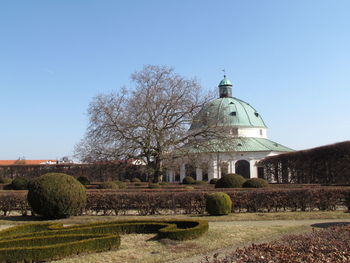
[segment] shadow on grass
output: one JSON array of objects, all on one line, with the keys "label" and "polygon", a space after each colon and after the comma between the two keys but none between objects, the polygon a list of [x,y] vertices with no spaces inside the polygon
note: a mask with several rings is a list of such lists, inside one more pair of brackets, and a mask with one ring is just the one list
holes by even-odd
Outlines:
[{"label": "shadow on grass", "polygon": [[311,227],[320,228],[336,227],[341,226],[346,226],[350,225],[350,222],[327,222],[323,223],[320,223],[312,224]]}]

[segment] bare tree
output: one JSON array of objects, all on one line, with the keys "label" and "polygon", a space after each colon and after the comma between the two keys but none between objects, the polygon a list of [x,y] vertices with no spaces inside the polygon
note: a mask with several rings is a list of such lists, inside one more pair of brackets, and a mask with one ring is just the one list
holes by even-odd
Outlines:
[{"label": "bare tree", "polygon": [[204,95],[201,87],[195,79],[187,79],[175,73],[171,67],[147,65],[143,69],[132,74],[131,78],[135,85],[134,89],[124,89],[119,92],[97,95],[89,105],[88,113],[90,121],[85,138],[76,146],[76,152],[80,159],[86,162],[136,159],[142,159],[150,170],[155,182],[163,175],[163,165],[165,159],[174,158],[171,153],[177,152],[176,149],[180,149],[189,141],[214,135],[218,133],[207,126],[207,128],[188,132],[189,126],[194,116],[211,97]]}]

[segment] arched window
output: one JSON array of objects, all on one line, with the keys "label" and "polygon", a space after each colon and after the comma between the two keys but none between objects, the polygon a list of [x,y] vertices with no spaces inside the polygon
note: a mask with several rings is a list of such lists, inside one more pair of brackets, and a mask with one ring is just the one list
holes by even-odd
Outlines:
[{"label": "arched window", "polygon": [[244,177],[245,178],[249,179],[250,177],[250,163],[248,161],[244,160],[240,160],[236,162],[235,167],[235,173],[240,175]]}]

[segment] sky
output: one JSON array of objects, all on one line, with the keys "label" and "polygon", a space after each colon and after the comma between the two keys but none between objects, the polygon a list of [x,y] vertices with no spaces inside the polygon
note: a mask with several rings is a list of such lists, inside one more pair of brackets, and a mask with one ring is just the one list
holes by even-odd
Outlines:
[{"label": "sky", "polygon": [[350,1],[346,0],[230,0],[226,1],[192,0],[131,0],[127,1],[109,0],[63,0],[41,1],[12,0],[0,2],[0,160],[23,158],[30,159],[55,159],[73,155],[75,146],[84,136],[88,123],[87,109],[94,96],[131,86],[130,75],[148,64],[169,66],[174,68],[175,72],[188,78],[196,78],[206,90],[212,90],[219,84],[225,68],[228,77],[233,83],[233,95],[251,104],[260,113],[268,127],[269,139],[297,150],[348,140],[350,132],[350,15]]}]

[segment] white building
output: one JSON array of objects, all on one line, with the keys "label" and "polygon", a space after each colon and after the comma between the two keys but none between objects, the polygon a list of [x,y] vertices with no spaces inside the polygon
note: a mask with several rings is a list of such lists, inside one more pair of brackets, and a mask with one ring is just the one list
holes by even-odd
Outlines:
[{"label": "white building", "polygon": [[249,104],[239,99],[232,96],[232,84],[225,76],[218,86],[220,97],[210,102],[204,106],[194,119],[188,132],[194,132],[198,129],[204,129],[209,125],[214,125],[221,132],[225,132],[226,136],[210,140],[205,141],[198,144],[194,142],[187,146],[188,154],[182,158],[177,159],[175,165],[168,167],[166,175],[166,180],[171,182],[180,181],[186,176],[191,176],[198,180],[209,180],[213,178],[219,178],[223,175],[229,173],[236,173],[241,175],[246,178],[262,177],[264,171],[262,167],[257,167],[259,160],[269,156],[292,151],[294,150],[267,139],[267,128],[260,114]]}]

